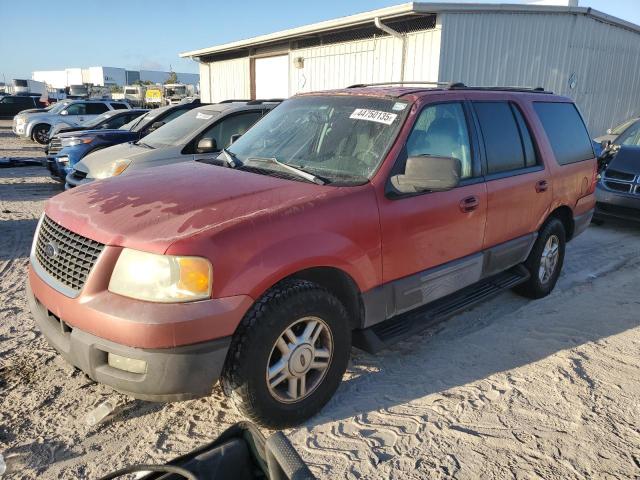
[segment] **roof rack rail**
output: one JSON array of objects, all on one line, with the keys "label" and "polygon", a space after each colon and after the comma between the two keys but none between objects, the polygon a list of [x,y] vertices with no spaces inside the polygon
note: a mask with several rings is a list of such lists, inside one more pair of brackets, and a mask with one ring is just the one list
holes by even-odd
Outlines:
[{"label": "roof rack rail", "polygon": [[249,102],[252,100],[248,99],[228,99],[218,102],[218,103],[222,104],[240,102]]},{"label": "roof rack rail", "polygon": [[444,86],[448,86],[452,83],[448,82],[419,81],[387,81],[389,82],[366,83],[354,84],[347,87],[348,89],[355,88],[372,87],[376,86],[395,85],[425,85]]},{"label": "roof rack rail", "polygon": [[258,99],[247,101],[247,105],[256,105],[266,103],[279,103],[285,100],[281,98],[276,98],[278,99]]},{"label": "roof rack rail", "polygon": [[542,86],[534,87],[510,86],[484,86],[480,87],[476,86],[468,86],[463,83],[451,83],[448,89],[457,90],[469,90],[492,91],[522,92],[531,93],[553,94],[553,92],[545,90]]}]

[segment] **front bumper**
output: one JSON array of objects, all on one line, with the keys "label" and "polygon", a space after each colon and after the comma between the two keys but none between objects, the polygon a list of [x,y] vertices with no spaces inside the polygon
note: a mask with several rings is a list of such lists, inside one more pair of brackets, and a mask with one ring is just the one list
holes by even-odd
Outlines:
[{"label": "front bumper", "polygon": [[[70,363],[84,372],[95,381],[111,386],[116,390],[142,400],[157,401],[179,401],[208,395],[221,374],[231,339],[227,337],[192,345],[161,349],[147,349],[130,347],[101,338],[69,325],[62,319],[55,316],[35,297],[29,283],[27,287],[27,295],[30,308],[37,325],[52,346]],[[109,352],[126,357],[145,361],[147,366],[146,372],[141,374],[127,372],[110,366],[107,360]]]},{"label": "front bumper", "polygon": [[52,178],[56,180],[61,182],[65,182],[66,177],[72,169],[68,166],[62,163],[58,161],[58,157],[46,157],[46,166]]},{"label": "front bumper", "polygon": [[605,188],[598,184],[596,191],[596,209],[594,217],[597,219],[614,218],[623,220],[640,221],[640,195],[614,192]]}]

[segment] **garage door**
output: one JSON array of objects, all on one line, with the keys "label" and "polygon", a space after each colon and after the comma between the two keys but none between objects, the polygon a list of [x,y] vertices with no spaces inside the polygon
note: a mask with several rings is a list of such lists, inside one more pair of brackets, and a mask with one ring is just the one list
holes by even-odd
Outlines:
[{"label": "garage door", "polygon": [[282,55],[255,59],[255,86],[256,98],[260,99],[281,98],[287,98],[289,95],[289,66],[288,55]]}]

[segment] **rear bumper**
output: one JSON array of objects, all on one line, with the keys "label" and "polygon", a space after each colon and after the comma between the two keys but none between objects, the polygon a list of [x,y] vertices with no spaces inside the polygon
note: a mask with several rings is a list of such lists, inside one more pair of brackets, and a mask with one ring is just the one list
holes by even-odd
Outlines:
[{"label": "rear bumper", "polygon": [[[80,329],[71,326],[52,314],[35,296],[29,282],[27,288],[28,303],[37,325],[52,347],[56,350],[70,363],[84,372],[95,381],[111,386],[116,390],[142,400],[157,401],[179,401],[208,395],[221,374],[231,339],[230,336],[196,344],[170,348],[153,349],[130,347],[98,337]],[[142,374],[132,373],[108,365],[108,352],[129,358],[146,361],[146,372]]]}]

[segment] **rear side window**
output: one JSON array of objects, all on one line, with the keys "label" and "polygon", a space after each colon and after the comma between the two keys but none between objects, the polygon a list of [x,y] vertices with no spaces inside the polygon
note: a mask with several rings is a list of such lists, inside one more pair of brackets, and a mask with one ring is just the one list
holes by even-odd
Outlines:
[{"label": "rear side window", "polygon": [[102,103],[89,103],[87,104],[86,105],[86,114],[89,115],[97,115],[105,112],[109,110],[106,104]]},{"label": "rear side window", "polygon": [[474,107],[477,114],[485,146],[487,160],[488,174],[492,174],[525,168],[536,164],[535,152],[529,131],[519,110],[508,102],[474,102]]},{"label": "rear side window", "polygon": [[127,109],[127,105],[123,103],[111,103],[111,105],[114,110],[123,109]]},{"label": "rear side window", "polygon": [[534,102],[534,108],[540,119],[557,161],[560,165],[564,165],[594,158],[593,147],[585,125],[574,104],[568,103]]}]

